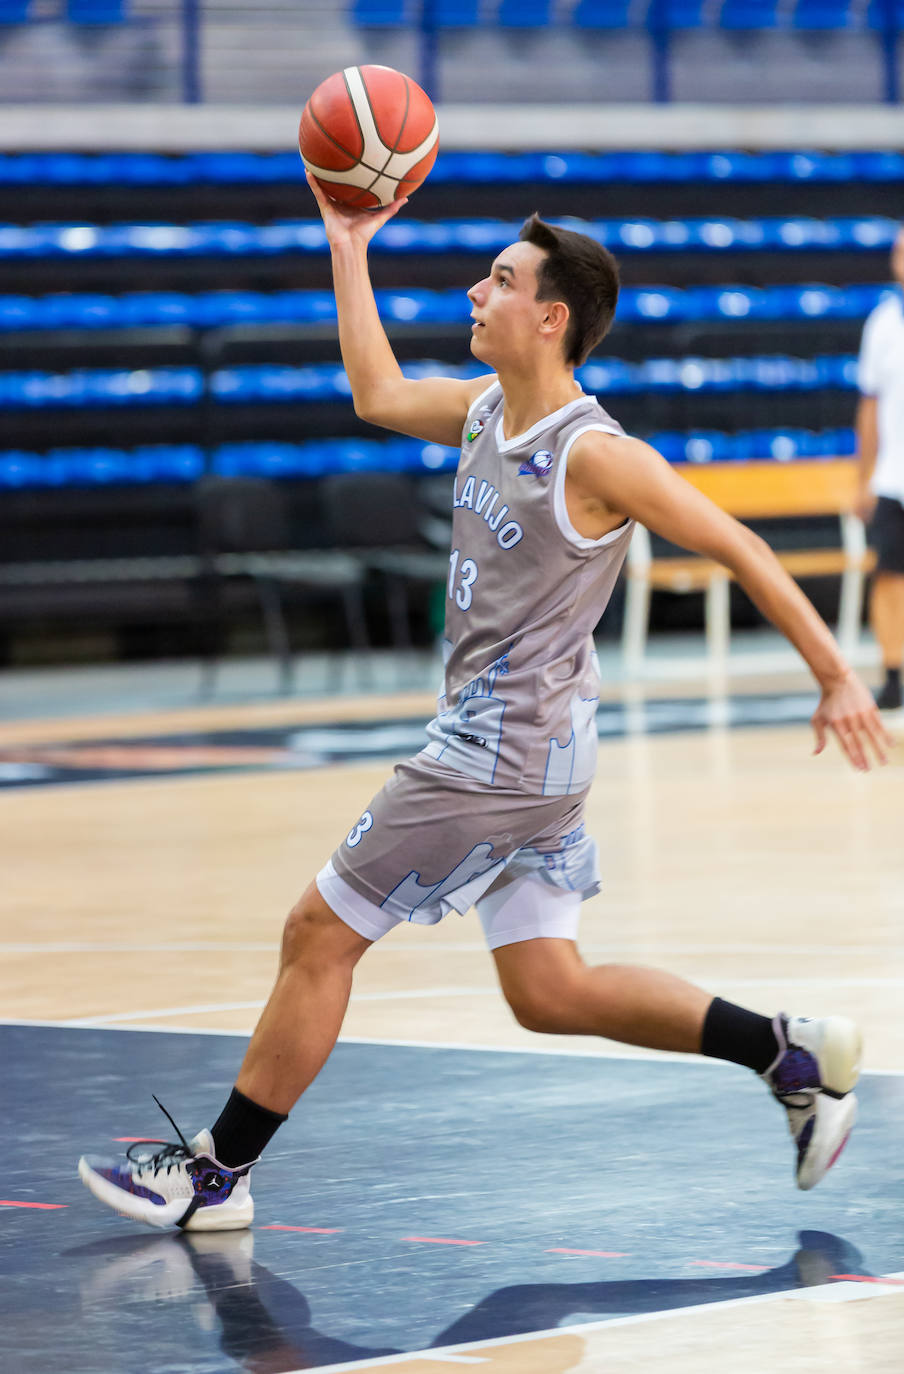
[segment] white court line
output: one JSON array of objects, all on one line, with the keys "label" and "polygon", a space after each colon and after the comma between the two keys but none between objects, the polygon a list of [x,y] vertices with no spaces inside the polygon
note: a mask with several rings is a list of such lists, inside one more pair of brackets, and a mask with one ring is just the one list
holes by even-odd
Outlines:
[{"label": "white court line", "polygon": [[[684,1307],[668,1308],[652,1313],[646,1313],[575,1325],[566,1325],[523,1334],[435,1348],[427,1348],[402,1354],[318,1367],[316,1374],[342,1374],[346,1371],[379,1370],[386,1366],[447,1357],[458,1354],[487,1352],[491,1354],[497,1348],[569,1335],[580,1336],[613,1328],[638,1325],[670,1318],[688,1316],[774,1302],[790,1296],[801,1300],[838,1301],[834,1294],[835,1289],[869,1290],[844,1295],[849,1300],[885,1292],[901,1292],[900,1288],[890,1286],[883,1290],[880,1285],[851,1283],[830,1283],[802,1289],[795,1288]],[[286,1374],[306,1374],[303,1369],[295,1369]],[[900,1274],[882,1276],[891,1279],[904,1277]]]},{"label": "white court line", "polygon": [[[56,1024],[75,1027],[85,1025],[102,1025],[119,1022],[134,1022],[148,1019],[262,1009],[265,1001],[259,999],[252,1001],[210,1003],[158,1008],[67,1019]],[[735,987],[764,988],[769,987],[786,988],[809,987],[884,989],[904,987],[904,977],[888,978],[741,978],[727,977],[725,981]],[[497,987],[453,986],[352,994],[352,1005],[400,1000],[434,1000],[452,997],[499,997]]]},{"label": "white court line", "polygon": [[0,942],[0,954],[129,953],[226,952],[259,952],[274,953],[278,948],[278,939],[268,943],[232,942],[179,942],[150,944],[122,942],[50,942],[46,943]]},{"label": "white court line", "polygon": [[[721,1069],[732,1068],[728,1062],[689,1053],[648,1050],[638,1047],[631,1053],[620,1052],[615,1041],[611,1051],[607,1048],[591,1050],[567,1049],[558,1047],[494,1045],[460,1042],[439,1042],[347,1036],[340,1035],[338,1044],[367,1045],[395,1048],[502,1054],[544,1055],[557,1057],[607,1059],[630,1061],[687,1063]],[[133,1025],[110,1025],[88,1020],[61,1021],[0,1017],[0,1026],[61,1029],[97,1029],[130,1033],[141,1033],[218,1036],[224,1038],[249,1039],[250,1030],[185,1026]],[[904,1077],[904,1069],[871,1068],[861,1070],[861,1076]],[[580,1037],[585,1044],[608,1045],[591,1037]]]},{"label": "white court line", "polygon": [[[800,957],[835,954],[847,957],[855,955],[877,955],[884,959],[899,952],[894,946],[871,944],[799,946],[769,942],[746,944],[709,944],[615,942],[602,944],[580,944],[584,954],[629,954],[637,958],[644,958],[679,955],[789,955]],[[272,952],[277,950],[279,941],[275,936],[270,942],[226,942],[204,941],[151,943],[118,941],[112,942],[0,942],[0,954],[102,953],[243,952]],[[486,952],[485,942],[428,940],[409,942],[394,939],[377,948],[377,952]]]},{"label": "white court line", "polygon": [[[98,1026],[120,1021],[131,1022],[158,1017],[207,1014],[230,1011],[261,1010],[265,1004],[263,998],[252,1001],[230,1002],[147,1009],[129,1012],[104,1014],[99,1016],[67,1019],[57,1023],[65,1026],[76,1027],[87,1025]],[[461,997],[488,996],[498,996],[498,990],[494,987],[483,988],[471,987],[444,987],[401,991],[357,994],[356,1002],[376,1002],[400,999],[433,999],[444,996]]]}]

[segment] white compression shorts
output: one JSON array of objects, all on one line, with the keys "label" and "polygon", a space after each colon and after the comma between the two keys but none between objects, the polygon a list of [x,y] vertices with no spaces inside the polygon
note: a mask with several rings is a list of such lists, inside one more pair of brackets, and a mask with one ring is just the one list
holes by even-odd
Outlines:
[{"label": "white compression shorts", "polygon": [[[475,906],[482,925],[488,949],[493,950],[502,946],[537,938],[558,938],[576,941],[583,897],[581,892],[556,888],[537,874],[504,872],[484,895],[476,900]],[[335,914],[365,939],[376,941],[396,926],[403,923],[403,918],[371,902],[352,889],[335,871],[329,860],[316,877],[317,887],[324,900]]]}]

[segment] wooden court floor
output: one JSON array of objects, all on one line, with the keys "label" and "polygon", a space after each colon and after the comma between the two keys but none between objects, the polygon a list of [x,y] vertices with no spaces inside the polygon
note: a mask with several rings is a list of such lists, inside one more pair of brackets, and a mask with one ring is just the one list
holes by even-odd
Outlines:
[{"label": "wooden court floor", "polygon": [[[771,1014],[782,1007],[800,1014],[845,1013],[864,1025],[867,1069],[904,1073],[904,840],[904,747],[897,743],[888,766],[860,776],[845,767],[836,748],[816,760],[806,726],[628,736],[604,742],[587,820],[600,845],[605,890],[584,907],[581,948],[594,961],[646,962],[668,968],[730,999]],[[9,790],[0,794],[3,893],[0,906],[2,1016],[10,1020],[130,1027],[250,1030],[271,983],[283,915],[388,774],[388,763],[300,771],[254,771]],[[431,1374],[454,1363],[513,1374],[634,1370],[708,1371],[901,1370],[904,1339],[904,1287],[849,1284],[583,1327],[465,1350],[366,1362],[361,1368]],[[539,1048],[541,1039],[519,1028],[502,1002],[474,913],[434,928],[402,927],[369,953],[360,967],[344,1032],[346,1038],[479,1047]],[[2,746],[318,719],[337,719],[333,702],[192,710],[104,720],[33,721],[0,726]],[[639,1054],[607,1043],[543,1037],[542,1048],[584,1055]],[[369,699],[342,707],[358,718],[414,712],[419,703]]]}]

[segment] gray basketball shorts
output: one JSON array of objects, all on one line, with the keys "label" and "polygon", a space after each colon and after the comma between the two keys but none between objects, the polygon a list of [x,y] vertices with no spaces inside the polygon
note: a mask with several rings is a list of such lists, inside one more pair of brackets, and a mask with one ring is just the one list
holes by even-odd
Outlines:
[{"label": "gray basketball shorts", "polygon": [[568,796],[546,797],[488,785],[421,754],[398,765],[317,877],[318,890],[332,910],[363,937],[374,941],[401,922],[436,924],[452,909],[462,914],[476,905],[490,947],[541,936],[575,939],[581,901],[600,890],[596,846],[584,830],[585,792]]}]

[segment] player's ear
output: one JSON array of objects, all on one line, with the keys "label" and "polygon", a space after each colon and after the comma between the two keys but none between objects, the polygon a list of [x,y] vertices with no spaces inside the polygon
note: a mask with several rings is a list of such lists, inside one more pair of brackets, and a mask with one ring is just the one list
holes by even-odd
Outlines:
[{"label": "player's ear", "polygon": [[543,303],[545,308],[540,324],[540,331],[545,334],[556,334],[562,332],[566,329],[570,315],[569,307],[562,301],[549,301]]}]

